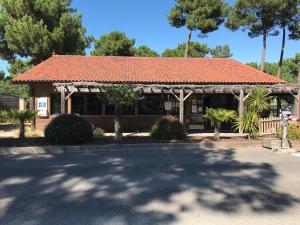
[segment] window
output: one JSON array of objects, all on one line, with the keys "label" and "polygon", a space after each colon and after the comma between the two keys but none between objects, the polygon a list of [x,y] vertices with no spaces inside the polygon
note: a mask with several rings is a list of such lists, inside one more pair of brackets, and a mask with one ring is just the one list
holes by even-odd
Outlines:
[{"label": "window", "polygon": [[149,95],[144,95],[144,97],[139,101],[138,106],[138,113],[141,115],[165,115],[164,103],[165,101],[164,96],[160,94],[147,94]]},{"label": "window", "polygon": [[51,94],[51,114],[56,114],[61,112],[61,98],[60,94],[56,93],[52,93],[54,94]]},{"label": "window", "polygon": [[[122,114],[127,115],[134,115],[134,103],[129,105],[124,105],[122,109]],[[106,115],[114,115],[115,111],[114,113],[114,105],[113,105],[108,102],[106,102]]]},{"label": "window", "polygon": [[101,96],[94,94],[74,94],[72,97],[72,113],[76,113],[82,115],[100,115],[102,112],[102,103]]}]

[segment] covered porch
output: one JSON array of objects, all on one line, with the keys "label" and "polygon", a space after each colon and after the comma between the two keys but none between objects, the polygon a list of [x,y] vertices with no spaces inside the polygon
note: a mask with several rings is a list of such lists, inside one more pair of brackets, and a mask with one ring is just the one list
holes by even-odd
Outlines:
[{"label": "covered porch", "polygon": [[[134,84],[134,91],[141,91],[143,96],[139,101],[127,106],[123,106],[123,120],[124,130],[133,131],[144,131],[148,129],[163,115],[173,115],[178,117],[181,123],[185,124],[189,132],[202,132],[211,130],[210,124],[204,118],[204,113],[206,108],[224,108],[234,110],[241,116],[245,109],[245,102],[253,89],[259,86],[264,88],[272,95],[279,100],[281,96],[289,95],[295,98],[295,106],[294,113],[296,117],[299,117],[299,86],[295,85],[294,86],[282,84],[274,85],[246,85],[242,84],[226,85],[217,84],[213,85],[198,85],[180,84],[176,85],[158,84]],[[112,130],[114,112],[113,107],[104,99],[105,86],[110,85],[121,85],[119,84],[112,84],[92,82],[70,82],[68,83],[54,83],[49,101],[49,112],[50,116],[57,113],[69,113],[78,114],[86,118],[89,122],[106,130]],[[280,101],[277,101],[277,117],[280,109]],[[34,98],[31,98],[31,105],[35,105]],[[231,129],[225,126],[223,130]]]}]

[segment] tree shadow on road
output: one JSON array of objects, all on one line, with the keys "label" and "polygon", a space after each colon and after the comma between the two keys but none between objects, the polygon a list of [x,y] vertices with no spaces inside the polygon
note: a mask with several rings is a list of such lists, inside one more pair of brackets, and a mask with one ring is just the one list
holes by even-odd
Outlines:
[{"label": "tree shadow on road", "polygon": [[96,154],[64,154],[21,156],[0,156],[0,224],[65,224],[168,224],[177,221],[180,214],[189,211],[202,209],[233,214],[245,209],[254,213],[279,213],[299,203],[298,199],[289,194],[276,191],[276,180],[279,176],[272,165],[264,163],[252,163],[235,160],[235,150],[231,149],[183,149],[159,149],[146,151],[136,150],[124,150],[100,152]]}]

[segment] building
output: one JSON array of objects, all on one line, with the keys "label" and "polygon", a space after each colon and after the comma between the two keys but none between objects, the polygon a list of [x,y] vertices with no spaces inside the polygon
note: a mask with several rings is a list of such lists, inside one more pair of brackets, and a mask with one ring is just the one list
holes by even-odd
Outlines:
[{"label": "building", "polygon": [[0,94],[0,111],[9,110],[25,110],[26,108],[26,102],[24,98],[17,96],[16,96],[9,94]]},{"label": "building", "polygon": [[31,91],[31,107],[39,111],[34,123],[37,129],[43,129],[49,122],[52,116],[58,113],[73,113],[80,114],[91,123],[108,131],[113,129],[113,121],[114,107],[105,100],[102,87],[109,84],[119,85],[125,83],[134,84],[143,91],[143,98],[132,105],[124,106],[123,111],[123,120],[124,130],[136,131],[149,129],[152,124],[163,115],[169,114],[178,116],[181,122],[186,124],[189,129],[202,130],[210,128],[204,119],[203,114],[206,107],[219,107],[236,110],[241,115],[244,111],[244,102],[254,88],[259,86],[264,87],[273,95],[291,94],[299,97],[299,88],[288,86],[285,81],[254,69],[231,59],[185,58],[115,57],[55,55],[26,72],[14,78],[13,82],[29,84]]}]

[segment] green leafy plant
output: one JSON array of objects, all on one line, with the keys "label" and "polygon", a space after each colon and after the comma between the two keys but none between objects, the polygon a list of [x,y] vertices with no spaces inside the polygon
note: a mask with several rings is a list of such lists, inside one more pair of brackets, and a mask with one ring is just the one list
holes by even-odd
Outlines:
[{"label": "green leafy plant", "polygon": [[[291,140],[300,140],[300,125],[296,124],[289,124],[287,132],[287,138]],[[282,129],[279,129],[277,134],[280,139],[282,136]]]},{"label": "green leafy plant", "polygon": [[245,112],[242,116],[236,118],[235,122],[234,123],[234,128],[237,130],[241,129],[243,133],[244,132],[249,133],[249,137],[253,139],[257,138],[257,137],[259,133],[258,124],[259,126],[259,118],[257,113],[255,112],[247,111],[249,112]]},{"label": "green leafy plant", "polygon": [[93,127],[93,133],[94,137],[103,137],[104,135],[104,130],[98,127]]},{"label": "green leafy plant", "polygon": [[186,134],[185,130],[183,126],[176,117],[172,116],[164,116],[153,125],[150,131],[151,136],[153,139],[160,140],[181,140],[186,138]]},{"label": "green leafy plant", "polygon": [[90,142],[93,138],[93,130],[91,125],[84,119],[82,117],[70,114],[63,114],[56,117],[48,124],[45,130],[45,137],[48,142],[52,144],[76,144]]},{"label": "green leafy plant", "polygon": [[249,133],[249,137],[254,139],[258,137],[259,133],[259,121],[260,117],[264,112],[270,108],[270,102],[272,98],[264,88],[258,87],[253,90],[253,91],[249,96],[246,102],[247,107],[247,111],[241,116],[237,117],[234,124],[234,128],[237,130],[239,129],[243,132],[245,132]]},{"label": "green leafy plant", "polygon": [[17,122],[13,119],[9,117],[9,112],[5,110],[1,111],[0,112],[0,123],[15,123]]},{"label": "green leafy plant", "polygon": [[270,107],[270,102],[272,98],[264,88],[257,87],[259,88],[255,88],[251,94],[249,96],[246,103],[249,111],[254,112],[261,113],[264,111],[269,109]]},{"label": "green leafy plant", "polygon": [[236,112],[232,110],[229,110],[221,108],[216,109],[210,108],[209,107],[206,111],[205,118],[207,118],[211,123],[211,124],[214,128],[214,136],[217,141],[220,140],[220,132],[221,124],[235,119],[236,117]]},{"label": "green leafy plant", "polygon": [[23,139],[24,137],[25,139],[25,122],[28,121],[29,121],[35,117],[36,113],[36,111],[30,110],[11,110],[13,111],[8,111],[8,117],[12,119],[17,122],[20,126],[19,131],[19,138]]}]

